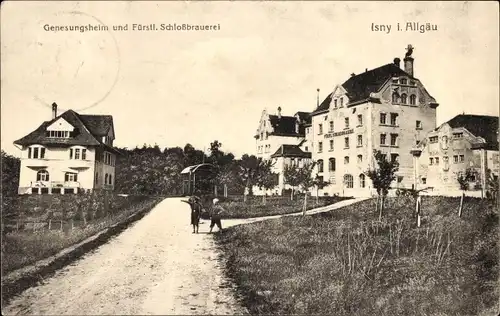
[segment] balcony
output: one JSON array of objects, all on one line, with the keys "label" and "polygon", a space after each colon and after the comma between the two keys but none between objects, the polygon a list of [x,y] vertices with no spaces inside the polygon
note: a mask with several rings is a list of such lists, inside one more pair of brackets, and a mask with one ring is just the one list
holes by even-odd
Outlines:
[{"label": "balcony", "polygon": [[80,187],[80,183],[75,181],[32,181],[30,185],[30,187],[43,188],[78,188]]},{"label": "balcony", "polygon": [[94,162],[89,160],[84,160],[72,159],[67,161],[69,162],[68,166],[69,168],[78,169],[85,169],[89,168],[93,166]]}]

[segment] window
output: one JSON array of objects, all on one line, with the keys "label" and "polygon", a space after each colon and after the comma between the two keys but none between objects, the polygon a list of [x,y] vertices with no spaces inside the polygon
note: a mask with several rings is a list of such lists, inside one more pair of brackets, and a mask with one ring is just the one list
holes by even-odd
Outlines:
[{"label": "window", "polygon": [[454,155],[453,157],[453,161],[454,163],[458,163],[459,162],[458,155]]},{"label": "window", "polygon": [[434,164],[434,158],[430,157],[432,158],[429,158],[429,164],[432,165]]},{"label": "window", "polygon": [[322,152],[323,150],[323,144],[320,140],[320,142],[318,142],[318,152]]},{"label": "window", "polygon": [[112,176],[110,173],[109,178],[109,184],[112,185]]},{"label": "window", "polygon": [[40,149],[40,158],[43,159],[45,158],[45,149],[46,148],[42,147]]},{"label": "window", "polygon": [[402,79],[400,80],[401,84],[402,84],[406,85],[407,83],[407,79]]},{"label": "window", "polygon": [[421,130],[422,128],[422,122],[418,120],[416,122],[416,128],[417,130]]},{"label": "window", "polygon": [[459,155],[459,162],[463,163],[464,161],[464,155]]},{"label": "window", "polygon": [[105,177],[105,182],[103,183],[107,184],[108,182],[108,175],[106,172]]},{"label": "window", "polygon": [[329,131],[332,132],[333,132],[334,128],[334,123],[335,122],[331,121],[329,123]]},{"label": "window", "polygon": [[34,159],[38,159],[39,155],[39,147],[34,147],[33,150],[33,157]]},{"label": "window", "polygon": [[99,174],[100,173],[96,172],[95,179],[95,183],[98,184],[99,180],[98,182],[99,178]]},{"label": "window", "polygon": [[365,176],[364,174],[360,174],[359,177],[360,186],[361,188],[365,188]]},{"label": "window", "polygon": [[391,113],[390,115],[391,125],[393,126],[397,126],[397,125],[398,121],[397,123],[398,114],[396,113]]},{"label": "window", "polygon": [[47,137],[48,136],[50,138],[69,138],[70,134],[69,131],[48,131]]},{"label": "window", "polygon": [[86,160],[86,149],[82,149],[82,160]]},{"label": "window", "polygon": [[438,165],[439,165],[439,158],[437,157],[435,157],[435,164]]},{"label": "window", "polygon": [[357,117],[358,119],[358,126],[362,126],[363,124],[363,117],[360,113]]},{"label": "window", "polygon": [[357,135],[357,146],[360,147],[364,144],[363,143],[362,135]]},{"label": "window", "polygon": [[343,99],[341,96],[340,101],[340,107],[343,107]]},{"label": "window", "polygon": [[391,140],[390,138],[391,144],[391,146],[397,146],[398,144],[398,134],[391,134]]},{"label": "window", "polygon": [[433,137],[429,137],[429,142],[432,143],[437,143],[438,141],[438,136],[431,136]]},{"label": "window", "polygon": [[28,147],[28,158],[31,159],[44,159],[46,150],[45,148],[39,145],[35,145],[35,146]]},{"label": "window", "polygon": [[76,148],[78,149],[75,149],[75,158],[73,159],[80,159],[80,149]]},{"label": "window", "polygon": [[410,100],[409,98],[410,102],[410,105],[416,105],[416,95],[412,94],[411,96],[410,94]]},{"label": "window", "polygon": [[345,149],[348,149],[349,147],[349,137],[345,137],[344,142],[345,142],[344,145]]},{"label": "window", "polygon": [[349,164],[349,156],[345,156],[344,159],[344,164]]},{"label": "window", "polygon": [[318,133],[319,135],[323,134],[323,125],[322,124],[318,124]]},{"label": "window", "polygon": [[407,94],[403,93],[401,96],[401,103],[403,104],[407,104]]},{"label": "window", "polygon": [[77,174],[75,173],[66,172],[65,175],[65,181],[68,182],[76,182],[77,180]]},{"label": "window", "polygon": [[397,84],[399,81],[398,79],[393,79],[393,83]]},{"label": "window", "polygon": [[463,138],[463,133],[461,132],[459,133],[453,133],[453,137],[456,138]]},{"label": "window", "polygon": [[337,99],[335,99],[334,102],[334,108],[337,108]]},{"label": "window", "polygon": [[385,145],[386,143],[386,134],[380,134],[380,143],[381,145]]},{"label": "window", "polygon": [[348,188],[353,188],[353,176],[349,174],[345,174],[347,175],[344,175],[344,183],[347,189]]},{"label": "window", "polygon": [[334,140],[333,139],[329,141],[330,147],[330,151],[333,151],[334,149]]},{"label": "window", "polygon": [[323,172],[323,159],[322,161],[321,159],[317,161],[318,168],[318,172],[320,173]]},{"label": "window", "polygon": [[395,153],[391,153],[391,162],[399,162],[399,154]]},{"label": "window", "polygon": [[392,95],[392,103],[398,103],[398,95],[395,91]]},{"label": "window", "polygon": [[349,118],[346,117],[345,120],[345,129],[348,129],[349,127]]},{"label": "window", "polygon": [[329,161],[329,171],[335,171],[336,169],[336,163],[335,158],[330,158]]},{"label": "window", "polygon": [[41,170],[37,172],[37,181],[49,181],[49,174],[47,170]]},{"label": "window", "polygon": [[416,82],[412,80],[410,81],[410,85],[414,86],[415,84],[416,86]]},{"label": "window", "polygon": [[421,178],[422,184],[426,184],[426,178],[422,178],[422,180]]},{"label": "window", "polygon": [[362,160],[362,155],[357,155],[357,160],[358,164],[362,163],[363,159]]},{"label": "window", "polygon": [[69,153],[69,158],[72,159],[73,159],[73,149],[70,148]]},{"label": "window", "polygon": [[265,134],[265,138],[267,141],[268,137],[268,132],[266,132]]},{"label": "window", "polygon": [[308,151],[308,146],[305,146],[305,151],[308,152],[309,150]]},{"label": "window", "polygon": [[386,115],[385,113],[381,113],[380,116],[380,124],[386,124]]},{"label": "window", "polygon": [[32,150],[30,146],[28,149],[28,158],[31,159],[32,155]]}]

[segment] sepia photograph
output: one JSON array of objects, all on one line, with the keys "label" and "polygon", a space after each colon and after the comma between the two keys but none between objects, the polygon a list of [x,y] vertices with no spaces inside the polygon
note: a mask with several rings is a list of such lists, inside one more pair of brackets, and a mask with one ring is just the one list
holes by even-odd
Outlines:
[{"label": "sepia photograph", "polygon": [[0,4],[1,82],[1,315],[355,315],[414,316],[427,315],[492,316],[500,314],[499,245],[500,180],[499,133],[500,95],[499,5],[493,1],[9,1]]}]

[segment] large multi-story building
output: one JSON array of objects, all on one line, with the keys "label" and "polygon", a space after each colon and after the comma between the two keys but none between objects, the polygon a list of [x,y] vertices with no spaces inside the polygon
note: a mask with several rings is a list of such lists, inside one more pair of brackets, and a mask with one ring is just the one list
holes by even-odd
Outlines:
[{"label": "large multi-story building", "polygon": [[112,147],[115,136],[112,116],[106,115],[81,115],[71,109],[58,116],[56,102],[52,106],[52,119],[44,122],[35,130],[22,138],[13,143],[21,149],[21,163],[18,194],[60,194],[77,193],[79,189],[87,190],[102,189],[113,189],[115,181],[115,167],[116,155],[120,153]]},{"label": "large multi-story building", "polygon": [[[283,116],[281,113],[282,109],[279,106],[276,114],[269,114],[266,109],[262,113],[255,137],[256,141],[256,156],[265,160],[273,160],[273,171],[279,175],[278,186],[267,193],[270,194],[279,194],[281,195],[286,186],[284,182],[283,173],[284,165],[292,162],[294,158],[296,163],[301,159],[311,159],[311,154],[307,152],[310,150],[305,134],[306,127],[310,125],[310,113],[304,112],[298,112],[291,116]],[[262,190],[255,188],[252,191],[256,194],[263,194]]]},{"label": "large multi-story building", "polygon": [[370,195],[374,192],[371,183],[365,172],[374,166],[373,150],[379,150],[386,154],[388,159],[398,160],[400,166],[396,186],[410,188],[414,183],[413,160],[410,150],[432,130],[436,127],[436,110],[438,103],[425,88],[421,80],[415,76],[411,45],[409,45],[402,70],[399,58],[395,58],[393,62],[357,75],[353,74],[343,84],[337,85],[321,104],[311,113],[312,125],[306,128],[306,139],[311,145],[312,159],[317,162],[317,175],[330,182],[329,186],[325,187],[320,194],[336,194],[353,196]]},{"label": "large multi-story building", "polygon": [[457,116],[428,133],[412,151],[414,157],[415,187],[422,188],[432,187],[435,194],[452,195],[461,194],[458,180],[459,174],[464,174],[470,167],[472,176],[469,180],[468,190],[476,191],[477,195],[483,194],[487,188],[487,177],[490,176],[494,181],[498,181],[499,169],[499,143],[498,136],[499,118],[492,116],[462,114]]}]

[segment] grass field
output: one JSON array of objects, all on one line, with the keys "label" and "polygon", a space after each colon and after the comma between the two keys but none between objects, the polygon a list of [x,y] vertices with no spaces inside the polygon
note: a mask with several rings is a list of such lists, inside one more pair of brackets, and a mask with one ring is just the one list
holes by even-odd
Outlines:
[{"label": "grass field", "polygon": [[[286,214],[301,212],[304,204],[304,196],[296,196],[292,201],[289,196],[268,196],[266,199],[266,203],[263,203],[261,196],[249,196],[245,203],[242,196],[231,196],[227,198],[219,197],[220,204],[226,211],[222,217],[227,219],[232,218],[248,218]],[[308,197],[307,209],[311,209],[328,205],[347,199],[350,197],[319,197],[318,201],[315,197]],[[204,205],[210,205],[212,196],[208,197],[205,197]]]},{"label": "grass field", "polygon": [[[9,212],[2,211],[3,220],[2,241],[2,272],[6,273],[51,256],[66,248],[83,240],[123,220],[129,216],[146,208],[152,208],[161,198],[142,196],[135,196],[123,197],[111,196],[109,200],[108,213],[104,209],[104,203],[101,196],[59,195],[41,195],[39,196],[17,196],[3,201]],[[34,231],[25,224],[30,221],[39,222],[39,231]],[[50,218],[54,220],[57,229],[48,230],[47,223]],[[80,224],[72,230],[69,224],[69,219]],[[14,228],[18,219],[23,223],[20,230]],[[56,224],[62,220],[64,225],[57,227]],[[85,216],[86,222],[82,221]]]},{"label": "grass field", "polygon": [[424,218],[421,228],[417,228],[413,215],[414,203],[411,198],[388,198],[383,221],[378,223],[378,215],[375,211],[375,200],[368,200],[331,212],[302,217],[289,217],[246,225],[234,226],[214,235],[227,260],[226,273],[235,281],[247,307],[252,314],[303,314],[354,315],[498,315],[498,301],[498,211],[492,201],[466,198],[462,219],[457,216],[459,198],[424,197],[422,207]]}]

